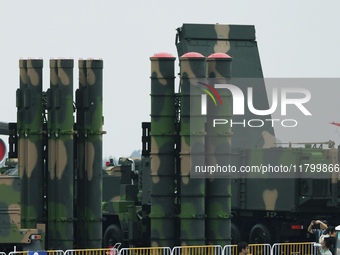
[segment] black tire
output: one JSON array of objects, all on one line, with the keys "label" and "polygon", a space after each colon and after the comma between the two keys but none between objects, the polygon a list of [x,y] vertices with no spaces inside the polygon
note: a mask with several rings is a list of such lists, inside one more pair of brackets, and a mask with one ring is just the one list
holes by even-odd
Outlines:
[{"label": "black tire", "polygon": [[105,231],[103,239],[103,247],[106,248],[110,248],[108,247],[113,246],[117,243],[122,243],[123,241],[123,234],[119,226],[115,225],[110,225]]},{"label": "black tire", "polygon": [[240,228],[236,225],[232,223],[231,224],[231,244],[233,245],[237,244],[242,241],[242,236]]},{"label": "black tire", "polygon": [[269,230],[265,225],[261,224],[258,224],[254,225],[250,232],[249,241],[249,243],[254,244],[271,244],[272,242],[272,236]]}]

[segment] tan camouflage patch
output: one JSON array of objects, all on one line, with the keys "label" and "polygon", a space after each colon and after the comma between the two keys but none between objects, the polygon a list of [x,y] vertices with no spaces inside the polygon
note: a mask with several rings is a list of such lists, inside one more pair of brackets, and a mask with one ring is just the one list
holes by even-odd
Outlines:
[{"label": "tan camouflage patch", "polygon": [[214,28],[217,35],[217,38],[220,39],[229,39],[230,27],[231,26],[227,25],[215,24]]},{"label": "tan camouflage patch", "polygon": [[[229,39],[229,35],[230,29],[229,25],[222,25],[216,24],[215,27],[215,29],[217,36],[218,39]],[[230,45],[229,41],[221,40],[217,40],[216,44],[214,47],[214,52],[218,52],[227,53],[230,49]]]},{"label": "tan camouflage patch", "polygon": [[214,47],[214,52],[217,53],[217,52],[226,53],[230,50],[230,45],[229,41],[217,41]]},{"label": "tan camouflage patch", "polygon": [[167,85],[167,83],[165,79],[161,79],[163,78],[163,74],[161,72],[159,67],[160,65],[159,66],[159,61],[151,61],[151,71],[156,73],[157,77],[156,77],[158,82],[162,85]]},{"label": "tan camouflage patch", "polygon": [[190,59],[189,58],[189,62],[187,58],[181,58],[181,77],[184,77],[184,75],[182,74],[186,73],[187,75],[187,77],[185,79],[189,78],[191,84],[197,84],[198,81],[202,81],[202,78],[196,78],[196,74],[193,71],[190,64],[190,61],[196,61],[200,58],[194,58],[194,60]]},{"label": "tan camouflage patch", "polygon": [[83,87],[85,87],[87,84],[85,72],[86,68],[85,70],[85,65],[86,61],[84,60],[80,60],[78,61],[79,73],[79,84]]},{"label": "tan camouflage patch", "polygon": [[266,189],[263,193],[263,200],[265,205],[265,209],[269,211],[271,211],[275,210],[275,207],[278,196],[278,192],[277,189],[270,190]]},{"label": "tan camouflage patch", "polygon": [[56,163],[57,165],[57,172],[56,174],[58,179],[60,180],[62,177],[62,175],[66,167],[66,165],[69,159],[68,160],[68,156],[66,152],[66,148],[64,143],[65,142],[59,139],[56,142],[56,151],[58,155],[58,159]]},{"label": "tan camouflage patch", "polygon": [[13,185],[14,179],[13,177],[8,176],[4,175],[6,176],[1,176],[0,181],[0,185],[4,185],[11,186]]},{"label": "tan camouflage patch", "polygon": [[114,202],[119,202],[121,200],[120,196],[116,196],[112,198],[111,201]]},{"label": "tan camouflage patch", "polygon": [[[27,62],[28,70],[27,68],[28,72],[28,75],[31,85],[36,86],[38,86],[41,82],[40,77],[36,70],[32,67],[32,62],[34,61],[38,61],[36,60],[28,60]],[[39,69],[41,70],[40,67]]]},{"label": "tan camouflage patch", "polygon": [[181,139],[181,153],[185,154],[190,153],[190,144],[186,143],[188,142],[186,141],[191,142],[190,141],[190,138],[189,141],[188,140],[189,139],[186,139],[191,137],[186,137],[182,136]]},{"label": "tan camouflage patch", "polygon": [[28,156],[26,169],[28,178],[30,178],[32,174],[33,170],[35,167],[37,163],[38,157],[38,152],[36,146],[36,144],[27,139],[27,148]]},{"label": "tan camouflage patch", "polygon": [[20,77],[21,83],[25,84],[26,86],[27,84],[27,73],[26,64],[23,64],[23,61],[27,62],[25,61],[27,60],[21,60],[19,61],[20,73]]},{"label": "tan camouflage patch", "polygon": [[262,132],[262,136],[264,140],[264,143],[263,148],[269,148],[276,147],[276,140],[275,136],[274,136],[267,131],[266,130]]},{"label": "tan camouflage patch", "polygon": [[160,161],[160,157],[157,155],[152,155],[151,157],[151,161],[150,166],[151,164],[151,170],[152,182],[155,183],[159,183],[160,179],[158,175],[158,171],[160,167],[161,162]]},{"label": "tan camouflage patch", "polygon": [[70,78],[67,74],[63,68],[59,68],[58,71],[58,75],[62,84],[65,85],[70,85]]},{"label": "tan camouflage patch", "polygon": [[151,136],[151,148],[152,152],[150,153],[154,154],[159,153],[159,147],[157,142],[156,141],[156,140],[154,136]]},{"label": "tan camouflage patch", "polygon": [[87,172],[87,180],[92,180],[93,176],[93,164],[95,156],[95,149],[93,143],[87,141],[86,144],[86,151],[87,155],[84,157],[87,158],[86,167],[85,165]]},{"label": "tan camouflage patch", "polygon": [[89,85],[95,85],[96,80],[96,76],[93,70],[91,69],[87,69],[87,81]]},{"label": "tan camouflage patch", "polygon": [[10,222],[7,223],[13,225],[15,225],[19,230],[21,226],[21,220],[20,209],[18,208],[14,205],[9,205],[8,215],[9,217]]},{"label": "tan camouflage patch", "polygon": [[189,178],[191,162],[191,159],[190,155],[183,155],[182,153],[181,160],[181,175],[182,183],[184,184],[188,184],[190,179]]}]

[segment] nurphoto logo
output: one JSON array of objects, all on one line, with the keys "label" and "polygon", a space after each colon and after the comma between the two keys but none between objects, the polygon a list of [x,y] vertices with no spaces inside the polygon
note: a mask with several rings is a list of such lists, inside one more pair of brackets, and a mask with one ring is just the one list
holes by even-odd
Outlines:
[{"label": "nurphoto logo", "polygon": [[[271,92],[271,104],[269,109],[255,109],[254,104],[253,87],[247,87],[247,92],[246,97],[240,88],[231,84],[214,84],[213,86],[203,83],[199,83],[206,87],[200,89],[206,93],[201,95],[201,115],[207,115],[207,96],[208,94],[213,101],[216,107],[217,105],[216,98],[220,103],[219,107],[223,107],[221,95],[217,90],[226,89],[231,93],[232,99],[232,115],[245,115],[245,102],[246,100],[248,109],[253,115],[260,116],[268,116],[280,109],[280,116],[287,116],[287,106],[290,105],[295,106],[304,116],[312,116],[311,112],[303,105],[310,101],[311,97],[310,91],[304,88],[292,87],[273,88]],[[294,127],[298,125],[297,119],[273,119],[269,118],[264,120],[260,119],[244,119],[244,121],[233,123],[231,119],[213,119],[213,126],[230,123],[230,126],[234,124],[253,127],[262,127],[265,121],[271,122],[273,127],[275,122],[280,122],[283,127]]]}]

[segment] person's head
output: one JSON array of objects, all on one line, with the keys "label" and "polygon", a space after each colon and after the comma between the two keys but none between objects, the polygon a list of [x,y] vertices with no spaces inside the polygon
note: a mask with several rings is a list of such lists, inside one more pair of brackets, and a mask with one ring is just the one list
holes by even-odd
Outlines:
[{"label": "person's head", "polygon": [[324,238],[324,239],[321,243],[322,248],[325,249],[329,249],[331,245],[330,239],[328,237]]},{"label": "person's head", "polygon": [[243,241],[239,243],[238,244],[238,253],[241,254],[239,253],[244,254],[248,254],[248,243]]},{"label": "person's head", "polygon": [[330,231],[329,227],[327,228],[323,231],[323,235],[330,235]]},{"label": "person's head", "polygon": [[330,226],[326,229],[328,229],[328,233],[329,235],[334,237],[335,235],[336,237],[337,233],[334,226]]}]

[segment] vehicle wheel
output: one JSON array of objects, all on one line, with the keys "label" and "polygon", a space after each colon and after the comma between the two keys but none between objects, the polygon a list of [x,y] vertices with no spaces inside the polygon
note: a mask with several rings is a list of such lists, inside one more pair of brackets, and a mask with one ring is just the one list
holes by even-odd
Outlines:
[{"label": "vehicle wheel", "polygon": [[254,225],[250,232],[249,241],[249,243],[254,244],[271,244],[272,240],[272,237],[269,230],[265,225],[261,224],[258,224]]},{"label": "vehicle wheel", "polygon": [[242,241],[242,235],[240,230],[238,226],[232,223],[231,224],[231,244],[237,244]]},{"label": "vehicle wheel", "polygon": [[116,225],[110,225],[105,231],[103,239],[103,247],[106,248],[113,246],[117,243],[122,243],[123,239],[123,234],[120,228]]}]

